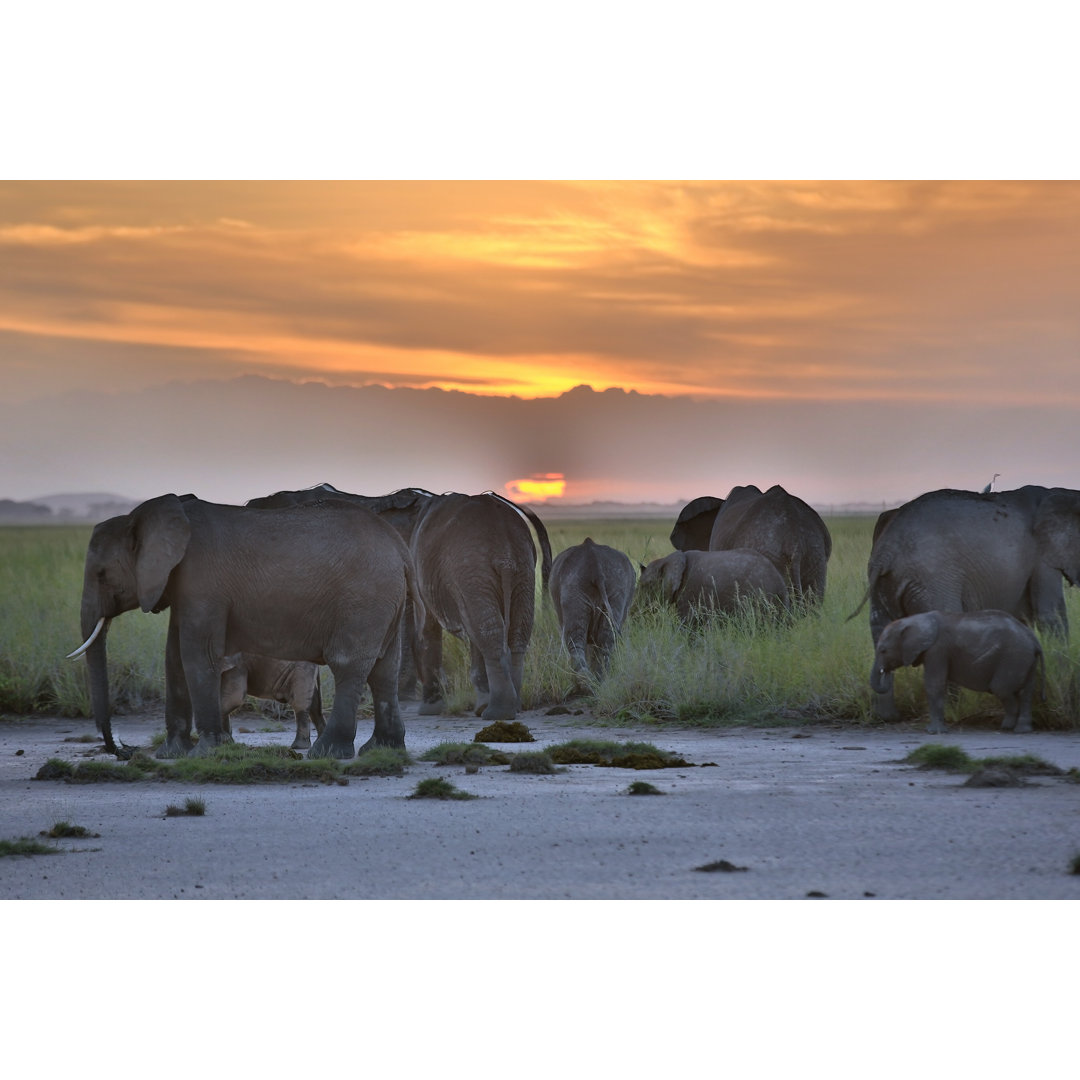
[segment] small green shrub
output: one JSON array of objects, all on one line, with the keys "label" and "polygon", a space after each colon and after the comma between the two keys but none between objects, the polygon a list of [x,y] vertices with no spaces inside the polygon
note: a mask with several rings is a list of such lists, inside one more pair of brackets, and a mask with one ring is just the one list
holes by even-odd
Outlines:
[{"label": "small green shrub", "polygon": [[482,728],[474,737],[474,742],[484,742],[488,741],[504,743],[511,742],[532,742],[536,741],[527,726],[518,721],[497,721]]},{"label": "small green shrub", "polygon": [[192,816],[205,816],[206,810],[206,805],[205,800],[198,798],[188,798],[185,802],[183,807],[172,805],[167,806],[165,812],[165,817]]},{"label": "small green shrub", "polygon": [[413,793],[407,797],[411,799],[462,800],[474,799],[480,797],[461,790],[442,778],[427,778],[418,783]]}]

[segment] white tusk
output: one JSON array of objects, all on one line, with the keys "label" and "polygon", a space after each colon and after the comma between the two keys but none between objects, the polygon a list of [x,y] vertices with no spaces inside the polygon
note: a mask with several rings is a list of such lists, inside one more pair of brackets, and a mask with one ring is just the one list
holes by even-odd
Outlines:
[{"label": "white tusk", "polygon": [[76,659],[82,656],[99,635],[106,621],[103,615],[98,621],[93,631],[85,642],[81,646],[71,653],[67,655],[66,659]]}]

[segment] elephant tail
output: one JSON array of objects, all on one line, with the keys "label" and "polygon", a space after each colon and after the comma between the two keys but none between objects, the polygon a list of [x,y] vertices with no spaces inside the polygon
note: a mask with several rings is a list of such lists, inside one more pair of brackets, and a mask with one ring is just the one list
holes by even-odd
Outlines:
[{"label": "elephant tail", "polygon": [[847,617],[846,622],[851,621],[860,613],[870,598],[873,590],[881,575],[881,570],[876,567],[869,570],[868,579],[868,585],[857,608]]}]

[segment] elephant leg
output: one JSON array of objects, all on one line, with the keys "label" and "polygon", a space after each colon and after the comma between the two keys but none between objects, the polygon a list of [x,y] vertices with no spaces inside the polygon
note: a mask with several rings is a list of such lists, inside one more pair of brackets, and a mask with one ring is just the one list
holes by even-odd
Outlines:
[{"label": "elephant leg", "polygon": [[174,759],[186,756],[194,746],[191,733],[192,717],[192,707],[180,651],[179,630],[170,616],[166,647],[165,702],[166,739],[157,750],[155,756],[160,759]]},{"label": "elephant leg", "polygon": [[1015,731],[1017,724],[1018,716],[1020,709],[1020,700],[1018,695],[1002,695],[1001,699],[1004,709],[1004,714],[1001,726],[1001,729],[1005,731]]},{"label": "elephant leg", "polygon": [[562,632],[562,641],[569,656],[572,669],[578,677],[579,682],[583,681],[588,678],[589,670],[587,651],[589,635],[587,622],[583,616],[577,613],[573,616],[565,619]]},{"label": "elephant leg", "polygon": [[352,759],[355,754],[354,746],[357,724],[357,713],[367,678],[376,660],[369,657],[347,662],[329,662],[334,677],[335,689],[332,711],[324,730],[315,741],[308,753],[308,758]]},{"label": "elephant leg", "polygon": [[375,662],[367,681],[372,693],[374,708],[374,726],[372,736],[360,747],[358,754],[377,746],[386,746],[403,749],[405,745],[405,726],[400,712],[397,692],[399,683],[400,663],[399,653],[396,647]]},{"label": "elephant leg", "polygon": [[520,680],[520,673],[523,668],[523,654],[511,654],[508,648],[503,648],[497,655],[485,657],[486,681],[490,689],[486,706],[480,714],[485,723],[513,720],[517,714],[519,706],[519,694],[515,685],[515,672]]},{"label": "elephant leg", "polygon": [[293,704],[296,725],[295,738],[290,748],[300,750],[311,748],[311,715],[309,711],[301,706]]},{"label": "elephant leg", "polygon": [[941,734],[946,732],[945,719],[945,711],[948,683],[944,671],[938,672],[927,663],[924,675],[924,684],[929,710],[929,723],[926,731],[935,734]]},{"label": "elephant leg", "polygon": [[[900,720],[900,714],[895,702],[894,691],[894,679],[891,673],[882,682],[883,691],[872,695],[872,711],[875,718],[888,722]],[[876,606],[872,597],[871,601],[870,624],[873,645],[876,651],[879,638],[890,620],[888,616],[881,608]]]},{"label": "elephant leg", "polygon": [[181,634],[180,646],[195,725],[200,739],[188,756],[208,756],[219,745],[232,742],[231,734],[223,730],[221,689],[222,675],[217,663],[210,661],[209,657],[221,657],[224,653],[224,642],[203,633]]},{"label": "elephant leg", "polygon": [[412,700],[416,697],[417,683],[421,676],[420,656],[422,647],[415,632],[414,608],[411,597],[407,597],[402,622],[400,654],[400,670],[398,682],[398,696],[400,700]]},{"label": "elephant leg", "polygon": [[432,616],[428,615],[423,630],[421,646],[422,700],[419,710],[420,715],[437,715],[443,711],[442,671],[443,657],[442,627]]},{"label": "elephant leg", "polygon": [[475,708],[475,715],[482,716],[487,708],[490,700],[490,686],[487,662],[478,645],[470,641],[470,680],[474,688],[476,697]]}]

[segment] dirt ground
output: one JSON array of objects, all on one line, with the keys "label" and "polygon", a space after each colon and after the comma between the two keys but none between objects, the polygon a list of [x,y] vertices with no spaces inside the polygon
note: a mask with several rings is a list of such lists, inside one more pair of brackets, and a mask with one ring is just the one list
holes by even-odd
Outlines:
[{"label": "dirt ground", "polygon": [[[964,776],[918,769],[899,763],[912,749],[932,741],[960,746],[974,757],[1032,753],[1064,769],[1080,766],[1080,733],[1011,735],[992,730],[960,730],[931,738],[916,724],[862,727],[822,724],[768,728],[599,727],[591,717],[530,712],[519,717],[537,738],[533,744],[499,744],[507,752],[538,749],[576,737],[650,741],[687,759],[692,766],[645,772],[578,764],[550,777],[515,773],[504,766],[486,766],[469,775],[463,767],[416,763],[400,778],[353,779],[346,785],[201,786],[156,782],[79,785],[33,779],[48,758],[109,760],[100,742],[74,741],[93,732],[92,721],[39,717],[0,719],[0,840],[36,836],[62,820],[100,835],[54,841],[62,854],[0,857],[0,899],[805,899],[1080,899],[1080,876],[1070,873],[1071,860],[1080,852],[1080,784],[1040,775],[1017,787],[968,787]],[[441,741],[471,739],[483,724],[475,718],[428,718],[406,704],[407,747],[414,755]],[[236,714],[232,730],[240,742],[289,744],[292,730],[264,731],[268,721],[254,714]],[[164,726],[161,711],[117,718],[116,730],[126,743],[146,745]],[[438,775],[481,798],[464,802],[409,800],[419,780]],[[206,801],[205,817],[166,817],[165,807],[194,796]],[[641,779],[660,789],[662,796],[631,796],[626,788]],[[357,742],[367,737],[369,721],[361,720]]]}]

